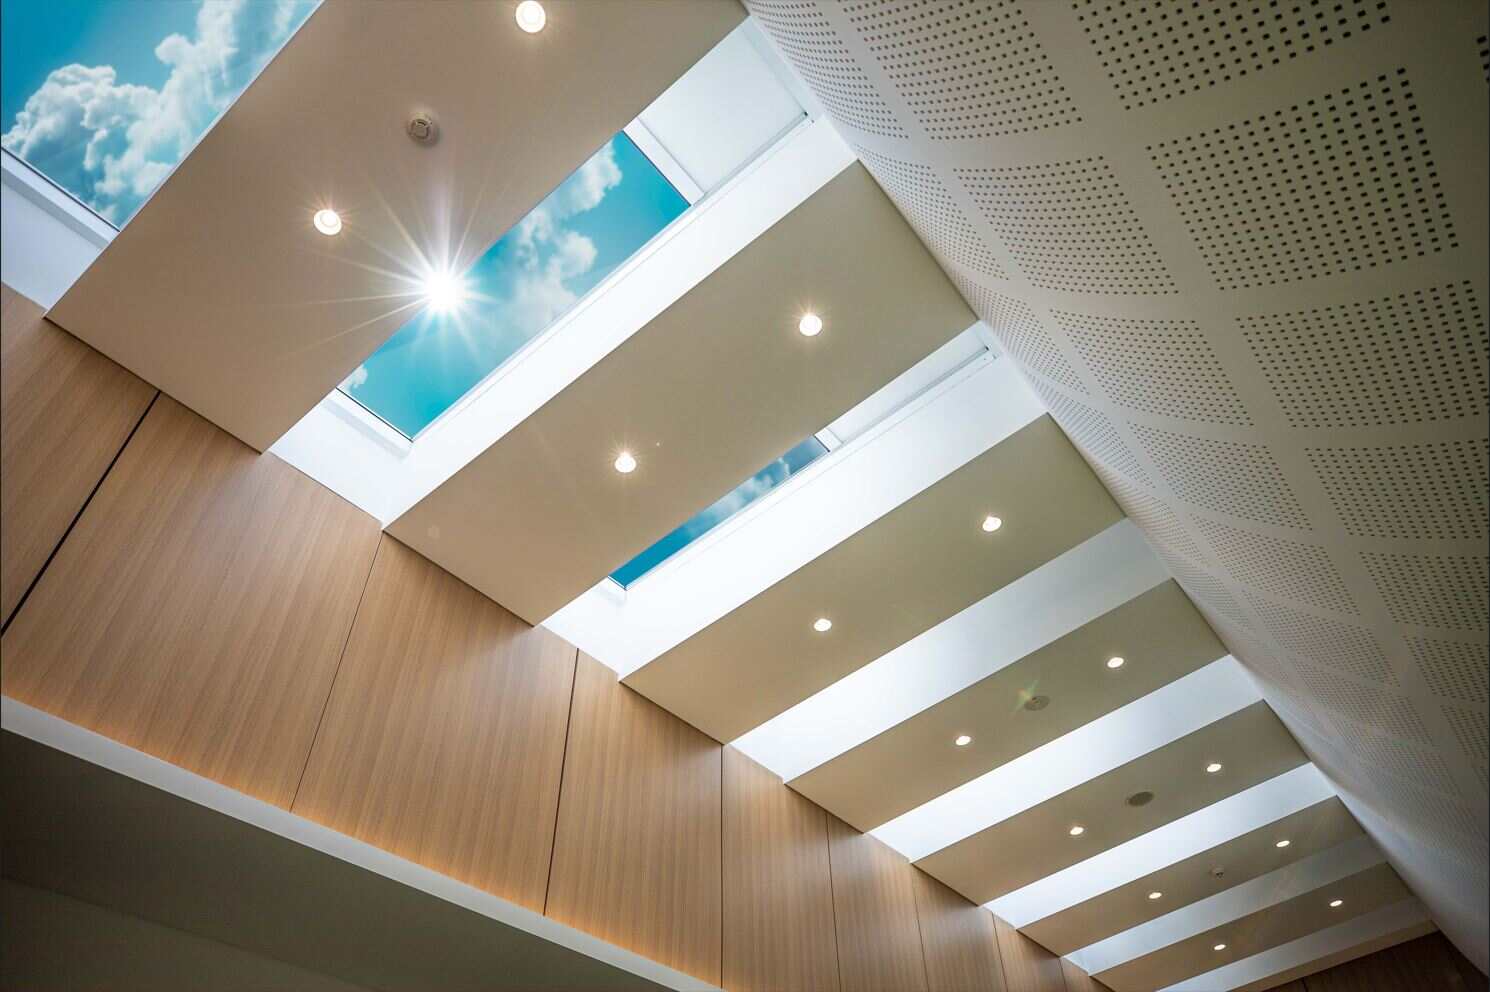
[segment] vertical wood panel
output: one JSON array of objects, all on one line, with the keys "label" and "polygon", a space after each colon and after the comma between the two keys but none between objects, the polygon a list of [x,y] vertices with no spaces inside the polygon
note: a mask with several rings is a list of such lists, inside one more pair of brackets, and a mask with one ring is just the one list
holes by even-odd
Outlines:
[{"label": "vertical wood panel", "polygon": [[1108,988],[1069,960],[1063,957],[1059,959],[1063,972],[1065,983],[1066,992],[1109,992]]},{"label": "vertical wood panel", "polygon": [[533,628],[386,534],[379,549],[293,811],[469,884],[542,912],[559,794],[576,650],[546,630]]},{"label": "vertical wood panel", "polygon": [[843,992],[910,992],[927,988],[916,908],[913,868],[906,859],[869,835],[863,834],[829,814],[828,825],[836,927]]},{"label": "vertical wood panel", "polygon": [[261,456],[168,397],[160,395],[3,639],[5,694],[276,805],[289,806],[302,772],[379,538],[377,522],[271,455]]},{"label": "vertical wood panel", "polygon": [[998,951],[996,930],[992,914],[969,901],[929,875],[914,868],[915,893],[929,989],[933,992],[1003,992],[1005,985]]},{"label": "vertical wood panel", "polygon": [[822,809],[786,787],[780,779],[732,747],[724,748],[724,901],[723,986],[731,992],[772,992],[786,988],[803,992],[838,992],[839,981],[826,818]]},{"label": "vertical wood panel", "polygon": [[1008,992],[1065,992],[1066,988],[1060,959],[997,916],[995,922]]},{"label": "vertical wood panel", "polygon": [[1487,988],[1487,979],[1440,933],[1433,933],[1335,966],[1303,978],[1301,983],[1305,992],[1414,992],[1431,989],[1437,992],[1479,992]]},{"label": "vertical wood panel", "polygon": [[578,660],[546,915],[717,985],[721,976],[721,864],[722,746],[617,682],[613,672],[581,653]]},{"label": "vertical wood panel", "polygon": [[7,620],[155,395],[154,388],[44,319],[41,307],[0,283],[0,521],[0,622]]}]

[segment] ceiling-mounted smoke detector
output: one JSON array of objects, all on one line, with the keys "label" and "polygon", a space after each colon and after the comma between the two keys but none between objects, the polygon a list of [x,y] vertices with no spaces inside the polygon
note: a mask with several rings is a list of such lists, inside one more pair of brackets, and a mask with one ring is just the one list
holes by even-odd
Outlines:
[{"label": "ceiling-mounted smoke detector", "polygon": [[435,143],[438,137],[438,127],[432,115],[426,112],[420,112],[412,116],[406,126],[407,133],[411,139],[417,143],[427,145]]}]

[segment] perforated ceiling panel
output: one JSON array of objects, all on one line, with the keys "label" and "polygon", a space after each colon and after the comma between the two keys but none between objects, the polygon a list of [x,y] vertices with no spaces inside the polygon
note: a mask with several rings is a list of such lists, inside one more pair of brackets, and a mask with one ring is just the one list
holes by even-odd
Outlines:
[{"label": "perforated ceiling panel", "polygon": [[1204,613],[1451,937],[1483,967],[1486,962],[1487,411],[1487,102],[1486,7],[1479,0],[1190,3],[1185,0],[747,1],[890,195]]}]

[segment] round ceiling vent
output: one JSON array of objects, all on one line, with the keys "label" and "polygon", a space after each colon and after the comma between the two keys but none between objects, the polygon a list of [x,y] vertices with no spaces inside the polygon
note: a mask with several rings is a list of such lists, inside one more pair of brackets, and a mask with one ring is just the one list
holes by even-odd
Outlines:
[{"label": "round ceiling vent", "polygon": [[1139,791],[1126,798],[1126,804],[1132,807],[1140,807],[1148,805],[1155,797],[1153,792],[1149,791]]},{"label": "round ceiling vent", "polygon": [[1048,706],[1050,702],[1049,697],[1044,695],[1033,695],[1022,704],[1024,709],[1030,711],[1038,711],[1042,710]]},{"label": "round ceiling vent", "polygon": [[1211,874],[1217,879],[1224,877],[1225,873],[1225,869],[1220,866],[1216,866],[1211,869]]},{"label": "round ceiling vent", "polygon": [[433,144],[438,138],[438,127],[432,115],[425,113],[416,113],[408,122],[406,128],[409,137],[418,144]]}]

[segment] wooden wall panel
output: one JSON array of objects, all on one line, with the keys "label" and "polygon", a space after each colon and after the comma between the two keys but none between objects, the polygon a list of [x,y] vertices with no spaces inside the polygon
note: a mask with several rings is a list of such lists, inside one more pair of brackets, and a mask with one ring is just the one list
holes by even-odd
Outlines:
[{"label": "wooden wall panel", "polygon": [[276,458],[258,454],[163,394],[159,396],[3,638],[5,694],[271,803],[288,807],[305,764],[380,536],[377,522]]},{"label": "wooden wall panel", "polygon": [[293,810],[298,813],[469,884],[541,912],[544,905],[577,650],[546,630],[533,628],[386,534],[380,545]]},{"label": "wooden wall panel", "polygon": [[42,307],[0,284],[0,521],[0,623],[6,622],[154,397],[156,389],[44,319]]},{"label": "wooden wall panel", "polygon": [[836,927],[843,992],[910,992],[927,988],[916,907],[914,869],[905,858],[872,837],[829,815],[828,826]]},{"label": "wooden wall panel", "polygon": [[1064,977],[1066,992],[1109,992],[1108,987],[1095,979],[1068,959],[1059,958]]},{"label": "wooden wall panel", "polygon": [[1024,935],[1000,918],[995,918],[999,946],[1008,992],[1067,992],[1060,958]]},{"label": "wooden wall panel", "polygon": [[1304,977],[1294,984],[1301,984],[1304,992],[1414,992],[1431,989],[1437,992],[1483,992],[1490,983],[1452,944],[1442,933],[1431,933]]},{"label": "wooden wall panel", "polygon": [[1005,985],[998,949],[994,918],[988,911],[972,903],[937,880],[914,868],[915,892],[928,984],[932,992],[1003,992]]},{"label": "wooden wall panel", "polygon": [[722,924],[722,746],[617,682],[613,672],[581,653],[577,668],[546,913],[550,917],[712,983],[720,983]]},{"label": "wooden wall panel", "polygon": [[839,992],[839,980],[826,816],[821,808],[786,787],[779,778],[732,747],[724,748],[724,835],[723,986],[731,992],[770,992],[787,988],[807,992]]}]

